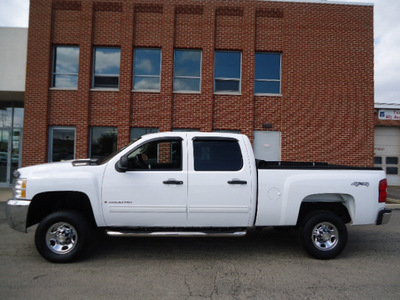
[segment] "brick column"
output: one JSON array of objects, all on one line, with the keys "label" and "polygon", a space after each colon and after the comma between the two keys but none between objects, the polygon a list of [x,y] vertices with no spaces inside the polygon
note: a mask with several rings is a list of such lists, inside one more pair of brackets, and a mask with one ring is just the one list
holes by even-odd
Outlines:
[{"label": "brick column", "polygon": [[133,82],[132,76],[133,72],[133,46],[134,24],[134,19],[133,2],[124,2],[123,6],[121,22],[121,45],[120,85],[119,100],[119,109],[118,132],[118,148],[122,148],[128,144],[130,140],[130,135],[131,105]]},{"label": "brick column", "polygon": [[160,126],[160,131],[170,131],[172,128],[172,113],[173,107],[172,103],[173,99],[173,76],[170,75],[173,74],[174,62],[174,41],[175,19],[175,5],[164,5],[163,9],[163,13],[164,33],[162,40],[162,63],[161,86],[161,101],[163,106],[162,115]]},{"label": "brick column", "polygon": [[82,6],[80,24],[80,56],[79,65],[80,67],[78,89],[78,98],[81,102],[81,107],[83,111],[78,112],[82,119],[76,123],[76,158],[87,158],[89,154],[90,126],[90,90],[92,86],[92,59],[93,27],[93,2],[82,2]]},{"label": "brick column", "polygon": [[51,62],[48,58],[52,57],[51,52],[51,31],[52,1],[33,1],[30,5],[30,18],[28,40],[28,49],[26,81],[25,106],[24,134],[23,153],[23,166],[27,166],[45,162],[47,161],[48,147],[48,124],[49,94],[51,67]]},{"label": "brick column", "polygon": [[243,103],[241,116],[242,118],[242,133],[245,134],[253,141],[254,137],[255,103],[254,89],[255,67],[255,33],[256,35],[255,26],[255,7],[251,6],[244,8],[243,23],[242,46],[242,97]]},{"label": "brick column", "polygon": [[213,131],[213,118],[214,96],[214,64],[215,42],[215,7],[208,5],[204,6],[202,28],[202,42],[203,46],[202,67],[202,116],[201,125],[202,123],[201,131]]}]

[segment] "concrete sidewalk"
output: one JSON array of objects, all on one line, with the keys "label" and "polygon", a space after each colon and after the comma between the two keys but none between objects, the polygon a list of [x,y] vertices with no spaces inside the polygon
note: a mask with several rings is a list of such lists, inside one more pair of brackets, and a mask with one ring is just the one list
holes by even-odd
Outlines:
[{"label": "concrete sidewalk", "polygon": [[[390,209],[400,209],[400,186],[389,186],[388,191],[388,196],[387,207]],[[0,202],[5,202],[13,196],[12,189],[10,188],[0,188]]]}]

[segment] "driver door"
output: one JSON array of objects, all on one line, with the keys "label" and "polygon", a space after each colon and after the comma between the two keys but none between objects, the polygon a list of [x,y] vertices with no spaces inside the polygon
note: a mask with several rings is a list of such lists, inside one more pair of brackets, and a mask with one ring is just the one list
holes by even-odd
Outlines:
[{"label": "driver door", "polygon": [[187,194],[187,170],[186,151],[186,146],[181,137],[171,137],[150,140],[142,143],[128,154],[128,168],[125,172],[117,171],[114,164],[109,164],[105,172],[102,191],[103,197],[103,213],[107,226],[136,227],[169,227],[186,226]]}]

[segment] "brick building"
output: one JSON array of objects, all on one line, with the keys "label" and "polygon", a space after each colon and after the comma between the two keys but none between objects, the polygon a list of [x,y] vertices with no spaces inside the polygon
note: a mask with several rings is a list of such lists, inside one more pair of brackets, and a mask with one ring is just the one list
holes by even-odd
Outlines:
[{"label": "brick building", "polygon": [[331,1],[179,0],[72,0],[31,0],[28,45],[23,156],[23,165],[27,165],[73,158],[99,157],[125,145],[145,132],[178,130],[223,131],[241,131],[254,141],[257,156],[262,159],[300,161],[323,161],[361,166],[374,164],[374,83],[373,6],[368,4],[346,3]]}]

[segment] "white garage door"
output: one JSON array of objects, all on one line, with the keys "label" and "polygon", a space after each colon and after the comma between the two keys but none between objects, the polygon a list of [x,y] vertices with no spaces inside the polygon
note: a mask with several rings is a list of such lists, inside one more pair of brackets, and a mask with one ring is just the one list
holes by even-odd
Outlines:
[{"label": "white garage door", "polygon": [[400,154],[400,128],[390,127],[375,127],[375,166],[383,168],[386,172],[388,180],[389,185],[400,185],[400,176],[399,172],[400,166],[399,162]]}]

